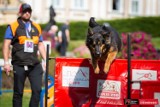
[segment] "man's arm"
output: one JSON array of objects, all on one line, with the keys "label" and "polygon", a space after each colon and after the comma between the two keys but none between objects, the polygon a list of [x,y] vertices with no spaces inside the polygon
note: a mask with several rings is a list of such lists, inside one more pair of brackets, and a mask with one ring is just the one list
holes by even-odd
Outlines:
[{"label": "man's arm", "polygon": [[39,42],[38,46],[39,52],[42,58],[43,58],[42,63],[42,67],[45,72],[46,68],[46,52],[45,47],[43,43],[44,42]]},{"label": "man's arm", "polygon": [[69,29],[66,29],[65,31],[67,39],[68,44],[70,40],[70,34]]},{"label": "man's arm", "polygon": [[4,39],[3,46],[3,51],[4,65],[4,69],[6,72],[8,76],[10,71],[11,70],[9,62],[10,46],[11,42],[11,40],[9,39]]},{"label": "man's arm", "polygon": [[43,43],[44,42],[39,42],[38,47],[38,49],[42,58],[44,59],[42,60],[46,60],[46,52],[45,47]]}]

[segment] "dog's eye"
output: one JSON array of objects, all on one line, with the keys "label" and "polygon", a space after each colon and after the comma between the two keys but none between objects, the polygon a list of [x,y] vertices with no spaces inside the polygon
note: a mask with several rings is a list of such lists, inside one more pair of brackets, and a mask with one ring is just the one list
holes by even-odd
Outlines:
[{"label": "dog's eye", "polygon": [[92,41],[94,40],[90,39],[87,41],[91,44],[94,42]]},{"label": "dog's eye", "polygon": [[92,47],[95,47],[97,45],[93,44],[92,43]]},{"label": "dog's eye", "polygon": [[102,38],[106,38],[105,39],[110,37],[111,36],[107,34],[102,36],[104,37]]}]

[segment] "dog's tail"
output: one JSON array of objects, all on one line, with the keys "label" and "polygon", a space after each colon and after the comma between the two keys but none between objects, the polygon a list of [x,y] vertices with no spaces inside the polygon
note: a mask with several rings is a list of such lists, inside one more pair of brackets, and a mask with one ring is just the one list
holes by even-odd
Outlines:
[{"label": "dog's tail", "polygon": [[96,18],[92,17],[91,17],[89,21],[89,26],[92,28],[99,25],[99,24],[96,23],[94,19]]}]

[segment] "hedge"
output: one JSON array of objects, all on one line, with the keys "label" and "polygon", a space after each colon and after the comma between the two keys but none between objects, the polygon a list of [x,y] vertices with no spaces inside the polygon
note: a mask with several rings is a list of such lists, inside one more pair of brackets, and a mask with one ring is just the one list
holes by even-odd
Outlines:
[{"label": "hedge", "polygon": [[[130,32],[143,31],[147,33],[152,35],[152,37],[158,37],[160,36],[160,32],[159,28],[160,24],[160,16],[156,17],[141,17],[125,19],[109,20],[96,20],[96,18],[94,19],[98,22],[96,23],[102,24],[106,22],[108,23],[116,29],[121,34],[123,32]],[[86,35],[88,27],[88,22],[83,21],[80,21],[76,22],[70,22],[70,28],[71,40],[84,40],[86,37]],[[6,26],[7,25],[1,25],[0,28],[0,42],[4,41],[3,40],[3,36],[5,32]],[[46,24],[40,24],[43,30]],[[62,24],[63,23],[57,23],[59,29]]]}]

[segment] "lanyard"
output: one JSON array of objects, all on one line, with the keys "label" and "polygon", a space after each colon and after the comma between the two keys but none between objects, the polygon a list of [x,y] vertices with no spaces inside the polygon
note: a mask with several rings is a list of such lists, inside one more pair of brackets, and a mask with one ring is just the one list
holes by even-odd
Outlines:
[{"label": "lanyard", "polygon": [[29,22],[25,23],[25,26],[27,38],[31,38],[31,33],[30,35],[31,28],[31,24],[32,23]]}]

